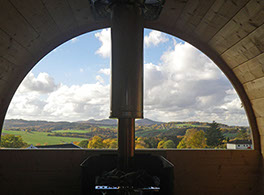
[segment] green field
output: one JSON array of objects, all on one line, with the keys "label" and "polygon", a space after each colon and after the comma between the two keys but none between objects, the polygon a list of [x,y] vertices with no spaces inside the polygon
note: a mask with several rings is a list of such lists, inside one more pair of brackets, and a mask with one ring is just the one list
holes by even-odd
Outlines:
[{"label": "green field", "polygon": [[228,138],[232,139],[236,138],[238,133],[224,133],[225,138],[226,137],[230,137]]},{"label": "green field", "polygon": [[92,131],[90,129],[84,130],[72,130],[68,129],[70,130],[53,130],[52,133],[87,133]]},{"label": "green field", "polygon": [[34,145],[39,144],[43,145],[46,144],[50,145],[54,144],[71,143],[71,142],[84,140],[84,138],[78,138],[66,137],[62,137],[48,136],[46,135],[50,133],[42,132],[35,132],[37,131],[32,132],[18,131],[13,131],[3,130],[3,132],[1,133],[8,134],[21,135],[21,136],[25,142],[29,143],[27,144],[32,144]]}]

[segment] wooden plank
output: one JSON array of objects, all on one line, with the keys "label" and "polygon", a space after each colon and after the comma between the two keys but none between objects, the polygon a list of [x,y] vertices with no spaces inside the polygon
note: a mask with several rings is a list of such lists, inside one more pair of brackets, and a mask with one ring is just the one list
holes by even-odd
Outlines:
[{"label": "wooden plank", "polygon": [[68,0],[42,0],[42,1],[48,10],[51,16],[61,31],[62,32],[72,31],[78,27],[77,21],[75,19],[73,15],[73,13],[69,4],[67,1]]},{"label": "wooden plank", "polygon": [[[168,159],[175,165],[174,170],[174,180],[175,190],[181,194],[223,194],[227,192],[232,192],[232,194],[247,194],[261,174],[259,170],[261,167],[260,160],[261,156],[258,152],[253,150],[249,151],[205,150],[190,150],[186,151],[180,150],[173,150],[167,151],[165,150],[161,152],[167,152]],[[78,194],[80,189],[80,162],[88,156],[92,154],[112,153],[114,151],[96,150],[74,150],[76,151],[68,150],[0,150],[0,158],[5,160],[0,161],[0,178],[1,190],[2,194],[17,194],[23,192],[23,194],[39,194],[39,189],[43,189],[40,194],[72,194]],[[158,154],[151,149],[146,152]],[[221,164],[224,158],[225,164]],[[11,187],[16,185],[16,189]],[[209,159],[211,164],[207,163]]]},{"label": "wooden plank", "polygon": [[73,12],[75,18],[78,23],[79,27],[80,26],[91,23],[94,19],[92,14],[89,1],[85,0],[78,0],[72,1],[70,0],[68,1]]},{"label": "wooden plank", "polygon": [[252,100],[260,98],[264,98],[264,77],[261,78],[257,79],[256,79],[252,81],[248,82],[243,85],[248,95],[250,100]]},{"label": "wooden plank", "polygon": [[[165,1],[165,3],[160,15],[157,20],[151,21],[144,21],[147,28],[150,26],[156,26],[156,28],[160,28],[162,30],[163,28],[172,29],[174,26],[178,18],[182,12],[182,11],[186,5],[186,2],[187,4],[188,0],[180,0],[182,1],[175,0],[171,0],[169,1]],[[154,24],[159,24],[157,25]]]},{"label": "wooden plank", "polygon": [[238,0],[232,1],[220,0],[216,0],[212,7],[208,11],[205,16],[197,27],[194,32],[204,41],[206,42],[211,39],[213,35],[214,35],[236,14],[249,0]]},{"label": "wooden plank", "polygon": [[261,99],[255,99],[250,102],[252,102],[252,106],[256,117],[258,118],[259,117],[264,117],[264,98],[259,98]]},{"label": "wooden plank", "polygon": [[12,75],[15,69],[15,65],[4,58],[0,56],[0,80],[4,80],[7,81],[8,79],[8,77],[11,73]]},{"label": "wooden plank", "polygon": [[15,40],[26,48],[31,46],[30,45],[39,37],[39,35],[34,28],[28,24],[28,23],[15,8],[8,0],[4,0],[0,1],[0,11],[1,15],[0,20],[0,28],[8,34]]},{"label": "wooden plank", "polygon": [[176,22],[175,26],[180,29],[181,29],[185,32],[189,33],[193,31],[201,21],[202,19],[213,4],[214,2],[214,0],[191,0],[193,1],[188,1],[182,13]]},{"label": "wooden plank", "polygon": [[264,23],[264,10],[263,12],[264,1],[255,0],[251,0],[248,4],[246,4],[244,8],[239,11],[238,14],[223,27],[209,42],[209,45],[213,48],[219,53],[221,54],[223,53],[249,34]]},{"label": "wooden plank", "polygon": [[250,34],[245,38],[236,44],[231,48],[221,55],[221,56],[225,61],[231,68],[234,68],[245,62],[250,60],[264,52],[264,32],[263,34],[264,29],[264,25],[262,25]]},{"label": "wooden plank", "polygon": [[1,30],[0,31],[0,56],[5,58],[12,63],[18,65],[24,65],[30,61],[32,57],[30,53],[23,47],[19,44],[11,37]]},{"label": "wooden plank", "polygon": [[264,52],[256,57],[240,65],[233,69],[234,72],[238,78],[241,82],[243,84],[247,82],[252,81],[256,79],[260,78],[264,76]]},{"label": "wooden plank", "polygon": [[262,135],[260,136],[261,144],[261,151],[263,157],[264,155],[264,135]]},{"label": "wooden plank", "polygon": [[48,41],[54,38],[59,34],[59,30],[56,24],[50,15],[48,11],[41,1],[42,0],[10,0],[12,3],[16,8],[30,24],[30,25],[34,27],[34,28],[42,38]]},{"label": "wooden plank", "polygon": [[[259,117],[257,118],[256,118],[259,130],[260,135],[263,136],[264,136],[264,117]],[[262,146],[262,151],[264,151],[264,149]],[[264,142],[264,138],[263,140],[260,141],[263,142]]]}]

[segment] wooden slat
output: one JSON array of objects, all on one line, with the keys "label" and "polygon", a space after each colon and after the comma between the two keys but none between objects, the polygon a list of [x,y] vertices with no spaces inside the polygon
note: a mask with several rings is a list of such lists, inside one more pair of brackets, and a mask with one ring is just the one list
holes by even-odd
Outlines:
[{"label": "wooden slat", "polygon": [[250,34],[231,48],[221,55],[222,57],[231,68],[234,68],[243,63],[250,60],[264,52],[264,32],[263,34],[264,28],[264,24]]},{"label": "wooden slat", "polygon": [[70,31],[77,28],[78,25],[73,15],[73,14],[72,10],[67,1],[68,0],[42,0],[42,1],[48,10],[51,16],[61,31],[64,32]]},{"label": "wooden slat", "polygon": [[165,1],[165,3],[160,15],[158,19],[153,21],[145,21],[145,22],[148,28],[149,24],[151,26],[155,26],[156,23],[160,25],[158,27],[156,24],[157,28],[159,27],[161,29],[165,27],[166,28],[173,28],[174,24],[175,26],[176,21],[182,12],[188,1],[189,0],[174,1],[176,0],[171,0],[169,1]]},{"label": "wooden slat", "polygon": [[0,56],[1,56],[5,58],[9,61],[17,65],[23,65],[28,62],[28,60],[32,58],[30,53],[23,47],[19,44],[11,37],[4,32],[0,30]]},{"label": "wooden slat", "polygon": [[[264,117],[259,117],[257,118],[256,118],[259,129],[259,132],[261,136],[264,136]],[[262,146],[262,151],[264,151],[264,149]],[[264,142],[264,138],[263,140],[260,141],[263,142]]]},{"label": "wooden slat", "polygon": [[210,40],[209,45],[213,48],[219,53],[222,54],[222,53],[230,48],[253,31],[264,23],[264,12],[263,8],[264,4],[264,1],[255,0],[251,0],[242,10],[220,30],[214,37]]},{"label": "wooden slat", "polygon": [[49,14],[49,13],[44,5],[41,1],[42,0],[10,0],[12,3],[19,11],[23,16],[38,33],[41,37],[47,41],[51,40],[51,39],[56,37],[59,33],[59,30],[56,24]]},{"label": "wooden slat", "polygon": [[195,30],[195,32],[202,40],[206,42],[211,39],[213,35],[215,35],[234,15],[250,0],[238,0],[232,1],[220,0],[216,0],[212,7],[208,11],[205,16]]},{"label": "wooden slat", "polygon": [[[157,151],[148,150],[143,152],[155,154],[166,153],[167,159],[174,164],[174,180],[175,194],[212,194],[217,195],[229,193],[233,195],[246,194],[250,194],[252,188],[257,187],[256,182],[261,174],[260,170],[261,166],[260,159],[261,157],[258,151],[250,150],[246,151],[208,150],[167,150]],[[1,193],[6,194],[17,194],[23,192],[22,194],[79,194],[81,189],[80,185],[81,173],[80,163],[91,154],[105,154],[113,153],[113,151],[97,150],[19,150],[0,150],[0,158],[5,160],[0,160],[0,173]]]},{"label": "wooden slat", "polygon": [[184,30],[182,31],[189,33],[193,31],[201,21],[202,19],[213,4],[214,2],[214,0],[190,0],[192,1],[188,1],[182,13],[175,24],[177,28],[182,29]]},{"label": "wooden slat", "polygon": [[259,98],[261,99],[257,99],[250,101],[252,102],[252,106],[255,114],[257,118],[258,117],[264,117],[264,98]]},{"label": "wooden slat", "polygon": [[264,76],[264,52],[256,57],[240,65],[233,69],[234,72],[238,78],[243,84],[247,82],[252,81],[256,79],[260,78]]},{"label": "wooden slat", "polygon": [[94,21],[93,15],[92,15],[89,1],[85,0],[76,0],[72,1],[70,0],[68,1],[70,5],[73,12],[75,18],[79,25],[80,26],[91,23],[93,21]]},{"label": "wooden slat", "polygon": [[3,0],[1,1],[0,2],[0,11],[1,15],[0,20],[0,28],[8,34],[15,40],[26,48],[30,46],[39,36],[35,29],[32,28],[28,23],[8,0]]},{"label": "wooden slat", "polygon": [[257,79],[256,79],[252,81],[248,82],[243,85],[251,101],[252,100],[260,98],[264,98],[264,77],[261,78]]},{"label": "wooden slat", "polygon": [[4,58],[2,57],[0,57],[0,80],[4,80],[6,81],[8,80],[8,76],[13,73],[15,69],[15,65]]}]

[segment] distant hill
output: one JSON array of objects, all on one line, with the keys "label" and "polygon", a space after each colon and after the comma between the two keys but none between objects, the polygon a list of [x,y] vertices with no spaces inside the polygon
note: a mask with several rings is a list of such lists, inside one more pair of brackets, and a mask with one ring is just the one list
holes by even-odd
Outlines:
[{"label": "distant hill", "polygon": [[87,121],[79,121],[82,123],[88,123],[93,125],[108,126],[117,126],[117,120],[115,119],[106,119],[98,120],[90,119]]},{"label": "distant hill", "polygon": [[142,126],[153,125],[158,124],[159,125],[163,123],[164,122],[159,122],[151,120],[147,118],[143,119],[136,120],[136,124]]},{"label": "distant hill", "polygon": [[[107,119],[97,120],[91,119],[86,121],[70,122],[62,121],[58,122],[46,121],[34,121],[19,119],[8,119],[4,121],[4,129],[10,129],[25,128],[33,130],[45,130],[45,131],[49,130],[53,130],[74,129],[86,129],[92,126],[117,126],[117,120],[115,119]],[[149,125],[162,124],[161,122],[153,121],[149,119],[141,119],[136,121],[136,125],[145,126]]]}]

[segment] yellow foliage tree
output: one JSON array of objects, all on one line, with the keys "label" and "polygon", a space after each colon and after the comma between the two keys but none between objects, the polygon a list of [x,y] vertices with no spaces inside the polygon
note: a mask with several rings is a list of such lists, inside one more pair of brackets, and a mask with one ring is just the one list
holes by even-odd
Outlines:
[{"label": "yellow foliage tree", "polygon": [[177,147],[178,149],[187,148],[197,149],[200,148],[206,148],[206,141],[205,132],[201,130],[199,131],[196,129],[188,129],[186,132],[184,137],[180,142]]}]

